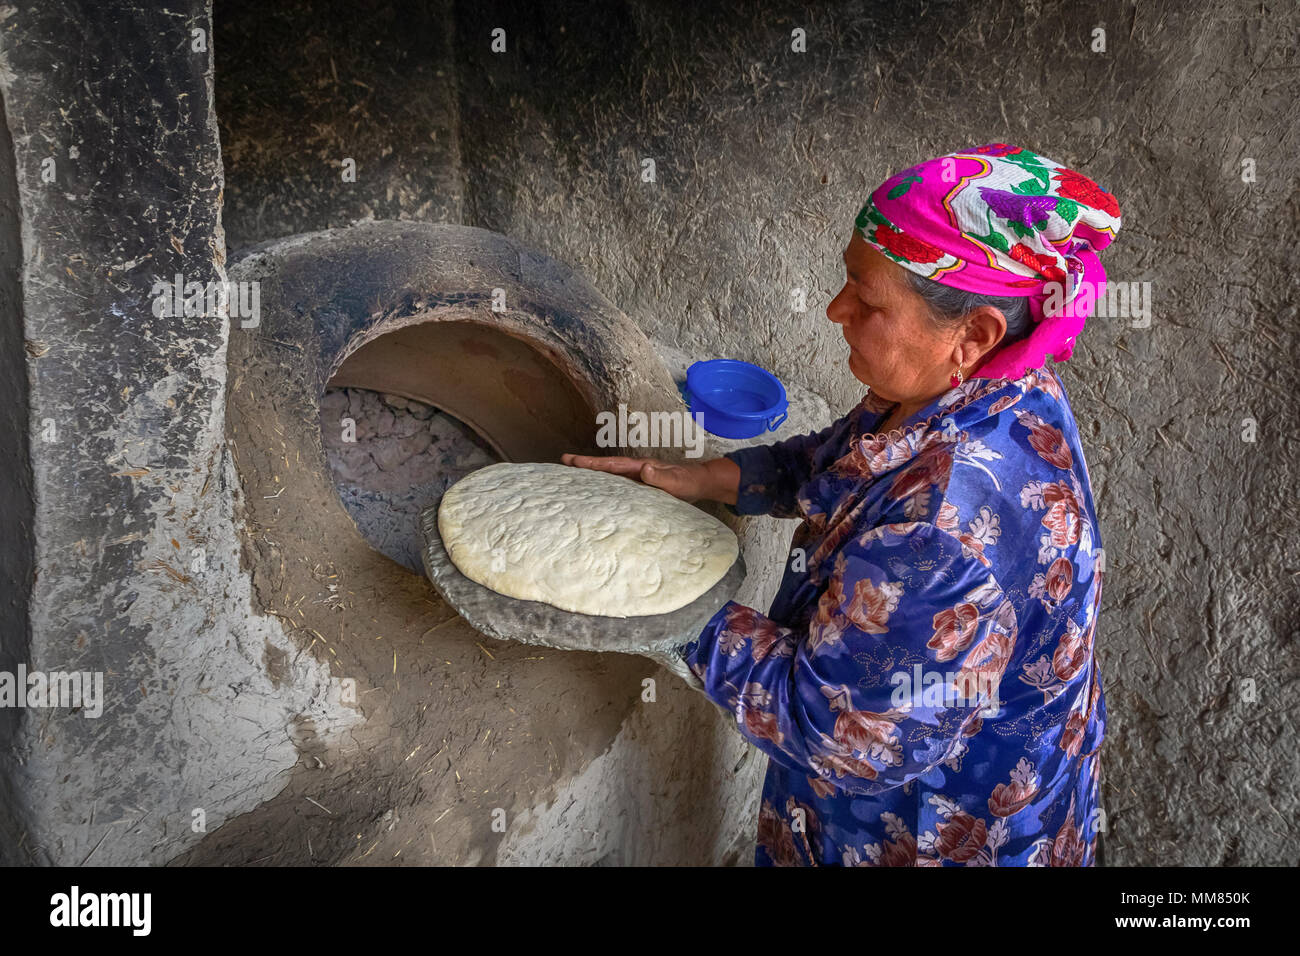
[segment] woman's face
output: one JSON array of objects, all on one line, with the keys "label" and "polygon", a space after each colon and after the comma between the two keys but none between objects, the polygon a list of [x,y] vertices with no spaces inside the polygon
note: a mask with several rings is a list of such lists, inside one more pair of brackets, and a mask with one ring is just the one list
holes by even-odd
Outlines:
[{"label": "woman's face", "polygon": [[968,351],[961,327],[941,331],[932,320],[925,300],[907,285],[904,269],[867,244],[855,230],[844,255],[847,277],[845,285],[827,308],[827,318],[839,325],[851,349],[849,367],[855,377],[883,399],[898,403],[908,410],[921,407],[950,388],[949,378]]}]

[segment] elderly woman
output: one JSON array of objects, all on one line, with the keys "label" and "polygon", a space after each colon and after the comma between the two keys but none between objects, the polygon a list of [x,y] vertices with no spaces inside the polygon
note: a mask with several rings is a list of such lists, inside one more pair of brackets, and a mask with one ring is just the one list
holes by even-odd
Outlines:
[{"label": "elderly woman", "polygon": [[823,431],[692,465],[566,456],[566,463],[626,474],[687,500],[716,498],[738,513],[801,518],[780,589],[767,615],[730,601],[680,654],[684,673],[736,719],[737,730],[770,757],[759,818],[756,861],[760,865],[1093,865],[1098,818],[1098,750],[1105,729],[1105,706],[1093,648],[1101,591],[1101,542],[1077,426],[1060,380],[1045,360],[1066,360],[1105,275],[1097,257],[1121,225],[1117,200],[1089,179],[1026,149],[997,143],[938,157],[885,180],[860,211],[844,256],[848,280],[826,310],[849,344],[849,369],[870,391],[858,406]]}]

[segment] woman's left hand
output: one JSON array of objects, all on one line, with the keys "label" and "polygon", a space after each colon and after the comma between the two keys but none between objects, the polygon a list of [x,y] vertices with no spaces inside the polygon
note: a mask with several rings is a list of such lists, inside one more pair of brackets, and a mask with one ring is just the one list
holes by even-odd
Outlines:
[{"label": "woman's left hand", "polygon": [[563,464],[621,475],[662,490],[683,501],[690,502],[711,496],[709,492],[712,476],[706,464],[680,465],[652,459],[643,459],[620,456],[589,456],[566,453],[560,457]]}]

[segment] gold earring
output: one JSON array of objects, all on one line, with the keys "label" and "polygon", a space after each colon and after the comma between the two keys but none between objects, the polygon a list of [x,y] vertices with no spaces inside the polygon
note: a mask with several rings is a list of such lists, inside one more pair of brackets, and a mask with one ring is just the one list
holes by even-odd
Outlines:
[{"label": "gold earring", "polygon": [[964,374],[961,366],[959,365],[954,373],[950,377],[950,387],[955,388],[962,384],[964,380]]}]

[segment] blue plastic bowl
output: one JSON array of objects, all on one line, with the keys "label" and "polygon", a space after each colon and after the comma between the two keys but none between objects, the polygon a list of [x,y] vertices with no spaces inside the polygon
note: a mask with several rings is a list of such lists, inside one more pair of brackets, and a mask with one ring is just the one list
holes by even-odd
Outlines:
[{"label": "blue plastic bowl", "polygon": [[785,388],[775,376],[760,367],[742,361],[722,359],[696,362],[687,371],[685,398],[692,413],[701,413],[704,430],[721,437],[737,439],[754,437],[766,431],[775,430],[786,417],[788,404]]}]

